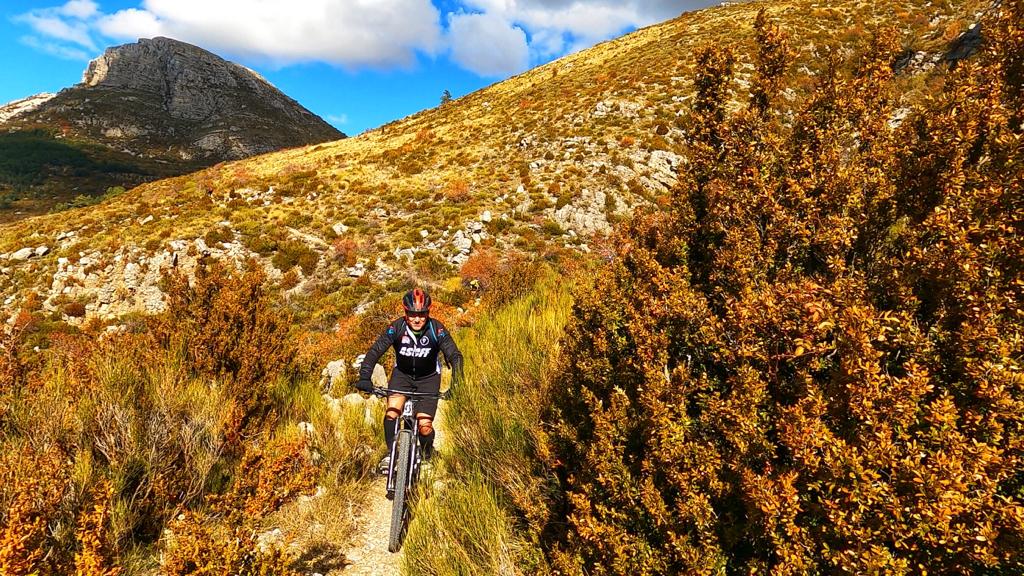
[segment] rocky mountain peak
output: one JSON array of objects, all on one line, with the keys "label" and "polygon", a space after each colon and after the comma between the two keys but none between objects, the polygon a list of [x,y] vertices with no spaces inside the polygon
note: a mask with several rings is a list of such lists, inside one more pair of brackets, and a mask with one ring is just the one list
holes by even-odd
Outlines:
[{"label": "rocky mountain peak", "polygon": [[158,37],[151,39],[141,39],[137,42],[109,48],[99,57],[91,61],[83,74],[82,86],[119,90],[137,91],[161,98],[162,107],[173,118],[200,120],[227,114],[238,108],[239,98],[231,96],[240,92],[283,112],[300,120],[298,116],[315,117],[254,72],[196,46],[166,37]]},{"label": "rocky mountain peak", "polygon": [[186,161],[188,168],[293,147],[343,138],[345,135],[293,100],[256,73],[194,45],[169,38],[159,37],[109,48],[90,63],[83,74],[82,83],[66,89],[41,105],[11,107],[6,125],[9,129],[59,127],[60,131],[140,158],[169,163]]}]

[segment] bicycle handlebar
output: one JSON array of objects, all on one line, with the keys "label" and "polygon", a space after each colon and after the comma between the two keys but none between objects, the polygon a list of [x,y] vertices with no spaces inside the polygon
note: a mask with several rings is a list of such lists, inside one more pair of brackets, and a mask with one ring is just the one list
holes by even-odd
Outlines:
[{"label": "bicycle handlebar", "polygon": [[444,392],[435,393],[421,392],[414,392],[384,388],[375,388],[369,393],[382,398],[392,394],[395,394],[409,397],[420,398],[434,398],[442,400],[446,399]]}]

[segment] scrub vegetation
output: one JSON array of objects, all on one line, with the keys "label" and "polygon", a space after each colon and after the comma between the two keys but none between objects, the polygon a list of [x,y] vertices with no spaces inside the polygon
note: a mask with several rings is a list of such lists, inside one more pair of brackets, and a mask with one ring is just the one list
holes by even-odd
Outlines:
[{"label": "scrub vegetation", "polygon": [[[326,395],[318,376],[327,360],[355,358],[396,314],[402,290],[425,284],[465,354],[467,379],[443,414],[441,456],[416,503],[402,561],[408,574],[917,574],[1015,574],[1024,570],[1022,261],[1024,10],[1021,2],[814,2],[794,1],[723,5],[633,33],[352,139],[266,155],[120,191],[100,203],[0,226],[0,251],[47,244],[52,250],[0,268],[4,329],[0,333],[0,573],[171,574],[344,574],[344,551],[382,455],[380,403],[343,403],[344,381]],[[174,274],[161,281],[167,312],[102,320],[85,312],[93,300],[68,298],[43,306],[59,257],[84,270],[85,283],[127,249],[163,253],[174,240],[237,244],[254,254],[236,266],[202,256],[190,277]],[[577,232],[561,209],[597,207],[614,227],[610,236]],[[984,43],[973,57],[941,60],[980,14]],[[425,245],[446,247],[458,230],[473,249],[459,264]]]}]

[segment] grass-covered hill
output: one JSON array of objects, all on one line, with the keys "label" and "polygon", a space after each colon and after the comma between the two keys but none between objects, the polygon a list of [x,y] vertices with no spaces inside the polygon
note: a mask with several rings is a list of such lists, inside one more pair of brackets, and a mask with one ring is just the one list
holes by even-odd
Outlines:
[{"label": "grass-covered hill", "polygon": [[783,98],[798,103],[813,84],[828,51],[855,52],[875,43],[872,31],[880,26],[895,29],[899,41],[892,62],[901,64],[901,100],[906,106],[927,94],[941,76],[954,43],[988,7],[988,2],[842,2],[829,4],[797,1],[728,5],[689,14],[562,59],[444,105],[350,139],[220,165],[193,174],[145,185],[98,205],[0,227],[0,254],[46,246],[48,255],[4,266],[0,294],[13,307],[35,290],[50,309],[78,301],[89,314],[108,316],[157,307],[152,285],[171,260],[185,261],[188,252],[261,256],[273,278],[282,275],[311,315],[327,308],[345,314],[371,297],[369,284],[356,281],[363,272],[379,282],[412,273],[437,282],[454,275],[471,249],[523,250],[537,255],[588,247],[592,233],[602,235],[635,206],[649,203],[673,185],[687,131],[677,118],[691,103],[696,50],[707,43],[736,46],[736,82],[724,96],[737,105],[746,100],[753,68],[752,22],[762,7],[794,37],[794,69],[804,72],[785,87]]},{"label": "grass-covered hill", "polygon": [[346,392],[344,374],[327,395],[319,374],[327,359],[351,359],[394,313],[397,293],[415,283],[428,284],[467,357],[467,375],[444,413],[441,457],[415,505],[402,563],[409,574],[817,574],[1018,574],[1024,566],[1022,316],[1022,99],[1024,4],[758,3],[717,7],[637,32],[359,137],[237,162],[139,187],[92,207],[8,225],[1,229],[8,327],[0,341],[0,525],[0,573],[344,574],[354,517],[372,496],[370,468],[380,455],[381,405]]}]

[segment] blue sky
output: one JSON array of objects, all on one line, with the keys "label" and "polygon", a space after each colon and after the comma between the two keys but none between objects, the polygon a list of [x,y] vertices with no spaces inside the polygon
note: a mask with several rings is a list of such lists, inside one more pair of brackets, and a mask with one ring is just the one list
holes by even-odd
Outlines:
[{"label": "blue sky", "polygon": [[5,0],[0,7],[0,104],[41,92],[54,92],[79,82],[88,61],[112,46],[158,35],[184,40],[256,70],[281,90],[350,136],[437,104],[444,89],[458,97],[548,61],[643,26],[669,19],[683,12],[717,3],[704,0],[75,0]]}]

